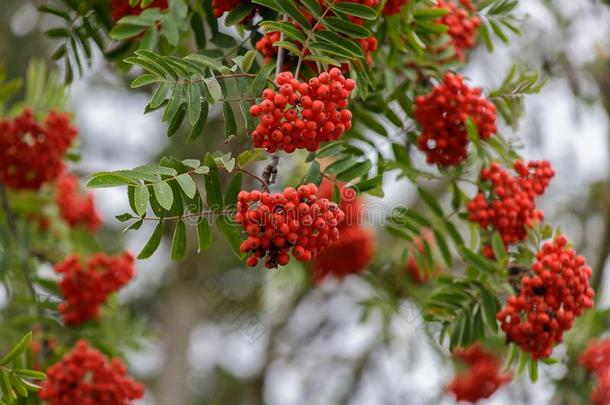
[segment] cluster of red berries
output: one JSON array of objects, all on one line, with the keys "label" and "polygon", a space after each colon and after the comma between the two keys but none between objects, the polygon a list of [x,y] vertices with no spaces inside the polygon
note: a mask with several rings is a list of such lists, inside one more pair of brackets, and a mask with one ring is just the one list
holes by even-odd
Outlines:
[{"label": "cluster of red berries", "polygon": [[38,189],[43,184],[57,178],[64,169],[62,158],[77,134],[77,130],[71,125],[68,115],[60,112],[52,111],[47,115],[43,123],[37,122],[31,110],[25,109],[17,118],[0,120],[0,182],[13,189]]},{"label": "cluster of red berries", "polygon": [[314,184],[300,185],[297,190],[288,186],[283,192],[271,194],[255,190],[250,192],[242,191],[238,194],[237,212],[234,220],[242,226],[248,236],[240,246],[241,252],[250,254],[246,262],[250,266],[256,266],[259,259],[266,257],[265,264],[266,268],[275,268],[279,265],[286,265],[289,261],[289,251],[292,250],[292,255],[299,261],[309,261],[339,238],[339,225],[344,219],[345,214],[336,204],[324,198],[318,198],[318,187]]},{"label": "cluster of red berries", "polygon": [[478,130],[479,137],[484,140],[489,139],[496,131],[496,109],[493,103],[481,97],[481,88],[471,88],[466,85],[462,76],[446,72],[443,82],[426,95],[416,97],[415,117],[422,130],[418,143],[418,148],[427,154],[427,163],[445,166],[458,165],[467,158],[468,136],[465,124],[468,118],[472,119]]},{"label": "cluster of red berries", "polygon": [[[372,259],[375,250],[373,233],[362,225],[362,201],[357,195],[356,191],[341,184],[336,184],[339,190],[340,200],[339,205],[345,216],[344,221],[339,224],[340,237],[330,247],[319,253],[313,263],[314,279],[317,284],[330,275],[338,278],[342,278],[350,274],[359,273],[365,269]],[[331,200],[334,191],[335,183],[325,179],[320,185],[318,197]]]},{"label": "cluster of red berries", "polygon": [[605,339],[600,341],[596,340],[592,340],[581,355],[579,359],[580,364],[589,372],[593,374],[597,380],[597,385],[591,395],[591,402],[595,405],[606,405],[610,404],[610,339]]},{"label": "cluster of red berries", "polygon": [[276,42],[280,40],[282,34],[278,31],[264,34],[262,38],[256,42],[255,46],[256,50],[262,54],[264,58],[264,63],[267,64],[271,62],[273,58],[277,55],[277,47],[273,46]]},{"label": "cluster of red berries", "polygon": [[477,223],[483,228],[490,226],[498,232],[506,246],[525,240],[527,236],[527,227],[538,221],[542,221],[544,216],[542,212],[536,209],[536,197],[544,193],[555,173],[548,161],[532,161],[526,165],[523,161],[519,160],[514,163],[514,168],[517,176],[513,176],[506,170],[496,163],[482,169],[481,174],[481,179],[490,184],[491,188],[487,197],[480,191],[467,205],[470,220]]},{"label": "cluster of red berries", "polygon": [[126,366],[117,358],[110,360],[99,351],[89,347],[86,340],[79,340],[73,350],[65,355],[62,360],[50,367],[47,371],[47,378],[44,382],[39,393],[40,398],[50,405],[97,405],[101,404],[114,405],[127,405],[144,396],[144,389],[142,385],[131,378],[126,372]]},{"label": "cluster of red berries", "polygon": [[[111,14],[114,21],[118,21],[125,16],[130,15],[139,15],[144,10],[139,4],[134,7],[130,7],[129,0],[111,0],[110,6],[111,10]],[[146,7],[151,8],[159,8],[163,10],[168,8],[168,0],[154,0]]]},{"label": "cluster of red berries", "polygon": [[525,351],[529,352],[533,359],[545,358],[551,355],[553,346],[562,341],[563,333],[572,327],[575,319],[587,308],[593,307],[594,290],[588,284],[593,270],[586,265],[585,258],[576,254],[574,250],[567,248],[567,239],[559,234],[552,243],[545,243],[537,253],[535,262],[532,267],[532,272],[522,276],[518,295],[509,297],[507,304],[497,315],[508,340],[517,344]]},{"label": "cluster of red berries", "polygon": [[455,359],[466,364],[468,367],[465,373],[456,375],[447,388],[448,391],[453,393],[458,401],[464,401],[474,403],[482,399],[489,398],[503,385],[509,382],[512,378],[510,374],[501,374],[501,362],[478,343],[477,343],[466,349],[460,348],[456,349],[453,355]]},{"label": "cluster of red berries", "polygon": [[66,325],[78,325],[88,320],[99,318],[100,306],[105,303],[108,295],[117,291],[129,282],[134,277],[134,258],[130,253],[125,252],[120,256],[109,256],[103,253],[98,253],[87,260],[85,269],[78,255],[71,255],[61,262],[56,264],[54,270],[63,277],[59,282],[59,287],[65,301],[59,304],[59,310]]},{"label": "cluster of red berries", "polygon": [[[434,268],[429,268],[427,260],[424,260],[424,268],[421,270],[415,257],[416,252],[415,252],[414,248],[410,248],[408,252],[409,254],[407,260],[406,269],[413,281],[419,284],[424,284],[426,283],[440,272],[440,268],[435,265]],[[434,233],[429,229],[423,229],[421,232],[421,236],[415,239],[414,242],[415,247],[420,254],[424,254],[426,249],[425,250],[424,240],[430,245],[434,244],[435,238]]]},{"label": "cluster of red berries", "polygon": [[98,230],[101,224],[101,220],[95,208],[93,194],[90,192],[84,195],[80,194],[78,180],[76,175],[65,173],[58,178],[56,188],[56,201],[62,218],[68,223],[70,227],[75,227],[79,225],[84,225],[89,231],[94,232]]},{"label": "cluster of red berries", "polygon": [[437,23],[448,26],[448,33],[451,38],[451,44],[454,48],[457,59],[465,62],[465,51],[473,47],[475,43],[475,36],[477,28],[481,25],[480,19],[476,16],[472,16],[469,10],[474,12],[474,7],[470,1],[461,2],[468,10],[459,7],[455,4],[451,2],[443,0],[437,0],[436,8],[447,10],[449,12],[437,20]]},{"label": "cluster of red berries", "polygon": [[323,72],[317,77],[310,79],[308,83],[300,81],[294,78],[291,72],[284,72],[277,75],[276,82],[279,87],[279,92],[268,88],[263,91],[261,103],[252,106],[250,110],[251,116],[260,117],[260,122],[251,134],[254,146],[272,152],[283,150],[290,153],[299,148],[305,148],[310,151],[315,151],[320,148],[320,143],[336,140],[346,131],[350,129],[352,114],[347,108],[349,95],[357,84],[351,79],[346,79],[336,67],[327,72]]},{"label": "cluster of red berries", "polygon": [[212,7],[214,16],[217,18],[221,17],[225,12],[230,12],[238,6],[244,1],[240,0],[212,0]]}]

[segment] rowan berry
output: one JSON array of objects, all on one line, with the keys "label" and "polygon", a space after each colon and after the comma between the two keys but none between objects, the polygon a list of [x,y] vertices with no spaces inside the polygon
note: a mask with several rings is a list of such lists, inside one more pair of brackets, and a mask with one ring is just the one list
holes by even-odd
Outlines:
[{"label": "rowan berry", "polygon": [[291,152],[297,149],[318,150],[320,143],[336,140],[347,130],[351,127],[351,112],[346,109],[350,92],[356,86],[353,80],[345,79],[338,68],[334,68],[328,73],[324,72],[307,83],[301,82],[293,78],[292,73],[288,72],[282,72],[277,75],[276,82],[280,88],[280,95],[272,89],[265,89],[262,94],[263,99],[260,104],[251,107],[250,114],[256,117],[260,117],[260,122],[251,135],[254,146],[264,148],[271,152],[279,150]]},{"label": "rowan berry", "polygon": [[436,23],[448,26],[448,33],[451,38],[451,44],[455,51],[456,58],[461,61],[465,61],[465,50],[472,48],[475,43],[475,36],[477,28],[481,25],[481,21],[477,16],[471,15],[475,9],[473,5],[470,1],[461,1],[465,8],[461,8],[451,2],[443,0],[437,0],[436,8],[447,10],[448,13],[439,18]]},{"label": "rowan berry", "polygon": [[579,362],[588,372],[593,374],[597,380],[597,384],[591,395],[591,402],[595,405],[606,405],[610,403],[610,339],[607,338],[603,340],[595,340],[590,341],[587,347],[579,357]]},{"label": "rowan berry", "polygon": [[387,0],[384,7],[382,11],[384,15],[392,15],[400,13],[400,11],[403,5],[407,4],[410,0]]},{"label": "rowan berry", "polygon": [[496,314],[509,342],[514,342],[535,359],[550,357],[554,346],[562,341],[564,332],[571,329],[575,320],[584,310],[593,306],[594,291],[589,285],[589,280],[592,274],[591,268],[587,266],[584,257],[578,256],[574,250],[567,247],[564,237],[556,237],[552,243],[546,242],[536,254],[536,261],[529,270],[522,274],[519,294],[509,298],[504,308]]},{"label": "rowan berry", "polygon": [[78,325],[90,319],[96,319],[99,315],[101,305],[105,303],[108,295],[117,291],[129,282],[134,275],[134,257],[125,251],[121,256],[108,256],[103,253],[99,253],[89,258],[84,268],[79,255],[70,255],[62,262],[55,264],[54,271],[62,276],[58,286],[65,301],[59,304],[59,310],[62,315],[66,325]]},{"label": "rowan berry", "polygon": [[288,186],[282,193],[261,193],[256,190],[249,192],[243,191],[238,194],[237,212],[235,221],[242,226],[248,236],[241,244],[240,251],[250,254],[247,263],[250,267],[259,263],[257,259],[266,257],[265,266],[270,269],[289,262],[289,251],[298,261],[308,261],[330,246],[339,238],[337,227],[344,219],[344,212],[336,205],[323,198],[317,199],[318,188],[313,184],[300,186],[297,190]]},{"label": "rowan berry", "polygon": [[448,385],[447,390],[455,395],[457,401],[464,401],[474,403],[482,399],[489,398],[503,385],[509,382],[512,378],[510,374],[501,374],[501,362],[492,353],[484,349],[478,342],[467,349],[459,348],[454,351],[453,356],[458,362],[463,363],[467,366],[465,371],[456,375]]},{"label": "rowan berry", "polygon": [[67,114],[55,111],[50,111],[42,123],[38,123],[31,110],[27,109],[12,120],[6,119],[0,120],[0,182],[13,189],[39,189],[42,184],[55,180],[64,169],[63,159],[64,155],[77,134],[77,130],[71,125]]},{"label": "rowan berry", "polygon": [[126,368],[119,358],[110,360],[99,351],[89,347],[86,340],[79,340],[73,350],[65,355],[62,359],[47,370],[47,377],[38,393],[41,399],[50,405],[92,405],[97,404],[120,405],[126,405],[137,399],[142,398],[144,394],[144,387],[126,374]]},{"label": "rowan berry", "polygon": [[73,228],[79,225],[84,225],[90,232],[94,232],[98,230],[101,224],[101,220],[96,210],[94,203],[93,194],[89,192],[84,195],[79,194],[78,178],[72,174],[64,173],[58,178],[56,188],[56,201],[62,218]]},{"label": "rowan berry", "polygon": [[[525,240],[527,236],[527,227],[543,219],[543,213],[536,209],[536,197],[544,193],[555,173],[548,161],[530,162],[526,165],[519,160],[514,163],[514,168],[517,175],[513,176],[506,170],[502,168],[496,163],[482,169],[481,178],[485,185],[492,185],[487,193],[480,191],[467,205],[470,220],[477,223],[483,228],[490,227],[498,232],[502,238],[505,246]],[[491,250],[487,249],[486,253],[490,258]],[[562,236],[559,241],[565,240]]]},{"label": "rowan berry", "polygon": [[466,127],[466,122],[468,118],[472,119],[477,128],[479,136],[482,140],[488,140],[496,131],[496,109],[493,103],[481,97],[480,89],[467,87],[461,76],[446,72],[443,82],[426,95],[416,97],[415,117],[421,128],[421,134],[418,139],[418,146],[427,156],[427,163],[432,164],[438,164],[442,166],[452,166],[460,164],[467,158],[468,138]]}]

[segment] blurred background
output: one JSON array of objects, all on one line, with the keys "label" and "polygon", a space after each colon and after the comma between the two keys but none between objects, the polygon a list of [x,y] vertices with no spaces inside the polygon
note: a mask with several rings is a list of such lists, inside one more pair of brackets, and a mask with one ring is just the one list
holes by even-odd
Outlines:
[{"label": "blurred background", "polygon": [[[120,295],[120,301],[146,321],[149,334],[140,350],[130,352],[128,358],[133,375],[148,385],[144,404],[168,405],[181,404],[452,404],[454,400],[443,393],[454,369],[433,337],[434,331],[424,327],[415,301],[405,299],[399,312],[388,315],[380,311],[366,311],[362,303],[378,293],[358,275],[341,281],[327,280],[311,290],[308,270],[297,264],[278,270],[247,269],[219,237],[211,251],[187,253],[187,259],[174,265],[168,261],[168,240],[151,259],[137,262],[137,277]],[[525,115],[518,129],[502,128],[502,132],[519,137],[525,158],[550,159],[558,174],[540,204],[550,222],[559,225],[602,277],[592,282],[610,286],[610,271],[603,273],[610,248],[610,7],[594,0],[524,0],[520,6],[525,36],[511,38],[511,45],[499,44],[491,55],[482,46],[472,51],[463,73],[475,85],[488,89],[498,87],[513,63],[544,72],[551,80],[540,94],[527,97]],[[121,75],[98,54],[88,72],[71,86],[69,107],[79,128],[81,161],[72,168],[83,176],[96,171],[120,169],[157,161],[166,150],[180,158],[201,158],[205,152],[221,148],[224,136],[218,111],[213,111],[205,135],[194,145],[185,146],[181,139],[170,144],[158,114],[142,114],[150,95],[128,88],[129,78]],[[21,77],[30,58],[48,58],[53,44],[42,34],[52,23],[38,13],[34,2],[25,0],[2,0],[0,16],[0,63],[4,64],[10,77]],[[541,380],[533,386],[525,375],[487,400],[487,404],[532,404],[563,403],[556,395],[556,384],[566,372],[565,365],[544,366]],[[138,252],[152,229],[122,234],[114,216],[129,210],[124,190],[96,189],[96,202],[106,222],[101,244],[114,247],[118,234],[128,249]],[[388,207],[397,203],[413,206],[417,198],[410,184],[387,179],[385,199],[368,201],[371,205]],[[297,155],[292,160],[283,158],[279,175],[288,178],[305,156]],[[610,305],[608,294],[601,294],[601,309]],[[380,231],[377,246],[387,249]],[[373,229],[377,221],[369,217]]]}]

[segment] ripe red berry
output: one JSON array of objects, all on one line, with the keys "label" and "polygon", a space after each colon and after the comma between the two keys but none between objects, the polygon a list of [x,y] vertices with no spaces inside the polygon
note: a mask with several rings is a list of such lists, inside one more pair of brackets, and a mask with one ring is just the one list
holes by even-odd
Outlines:
[{"label": "ripe red berry", "polygon": [[552,243],[545,243],[536,255],[536,261],[531,268],[522,274],[519,294],[508,299],[505,307],[496,314],[509,341],[517,344],[534,359],[550,357],[554,346],[562,341],[564,332],[572,328],[575,320],[584,310],[593,306],[594,291],[589,285],[589,279],[592,274],[591,268],[587,266],[584,257],[577,255],[574,250],[566,246],[564,238],[557,237]]},{"label": "ripe red berry", "polygon": [[488,140],[496,131],[496,109],[493,103],[481,97],[480,90],[468,87],[461,76],[447,73],[443,82],[426,95],[416,97],[415,117],[421,128],[421,132],[418,142],[419,149],[426,153],[428,164],[438,164],[444,166],[451,166],[460,164],[467,158],[468,138],[465,121],[469,118],[473,120],[477,128],[479,136],[482,140]]},{"label": "ripe red berry", "polygon": [[143,397],[144,387],[126,374],[126,368],[120,359],[116,358],[110,361],[99,351],[89,347],[87,341],[79,340],[73,350],[65,355],[62,359],[47,370],[47,378],[43,383],[39,395],[41,399],[50,405],[68,405],[109,404],[122,405],[131,403],[135,400]]},{"label": "ripe red berry", "polygon": [[462,2],[466,9],[462,8],[451,2],[443,0],[437,0],[436,8],[447,10],[448,13],[439,18],[436,23],[448,26],[448,33],[451,38],[451,43],[455,51],[455,55],[458,60],[465,61],[465,50],[472,48],[475,43],[475,37],[477,28],[481,25],[481,20],[476,16],[470,14],[475,10],[474,5],[468,0]]},{"label": "ripe red berry", "polygon": [[591,402],[595,405],[605,405],[610,403],[610,339],[607,338],[603,340],[594,340],[590,341],[587,347],[580,356],[579,362],[586,370],[594,375],[597,380],[597,384],[591,395]]},{"label": "ripe red berry", "polygon": [[272,89],[265,89],[262,94],[263,99],[260,104],[251,107],[250,114],[256,117],[260,117],[260,123],[252,134],[252,140],[255,147],[265,148],[270,152],[281,150],[291,152],[297,149],[317,150],[321,143],[336,140],[347,130],[351,127],[351,112],[346,110],[349,94],[355,87],[355,81],[344,78],[339,69],[333,68],[329,73],[323,72],[316,78],[311,79],[308,83],[300,82],[293,77],[291,72],[283,72],[277,75],[276,81],[280,88],[279,94]]},{"label": "ripe red berry", "polygon": [[99,253],[89,258],[84,268],[78,255],[71,255],[61,262],[56,264],[54,269],[56,273],[60,274],[59,288],[65,301],[59,304],[59,310],[66,325],[78,325],[90,319],[95,319],[99,316],[100,308],[105,302],[109,294],[117,291],[129,282],[134,275],[134,259],[132,255],[126,252],[121,255],[112,257],[103,253]]},{"label": "ripe red berry", "polygon": [[77,134],[77,130],[71,125],[67,114],[55,111],[51,111],[46,117],[43,123],[38,123],[31,110],[25,110],[13,120],[6,119],[0,120],[0,182],[13,189],[38,189],[43,184],[55,180],[64,169],[63,159],[64,155]]},{"label": "ripe red berry", "polygon": [[289,262],[289,251],[298,261],[308,261],[330,246],[339,238],[338,226],[344,219],[344,213],[337,205],[325,199],[317,199],[318,188],[313,184],[300,186],[297,190],[287,187],[283,193],[267,194],[255,190],[250,193],[243,191],[238,195],[238,212],[235,218],[236,222],[242,226],[248,236],[241,244],[240,251],[250,254],[247,263],[250,267],[258,264],[258,258],[265,258],[265,266],[271,269]]},{"label": "ripe red berry", "polygon": [[97,231],[101,224],[101,220],[95,208],[92,192],[81,196],[78,189],[78,178],[72,174],[64,173],[57,179],[56,196],[56,201],[62,218],[68,223],[70,227],[75,227],[79,225],[83,225],[91,232]]},{"label": "ripe red berry", "polygon": [[512,378],[510,374],[501,374],[501,368],[502,366],[500,360],[478,343],[477,343],[467,349],[459,348],[454,351],[453,356],[457,362],[462,363],[467,366],[465,370],[460,367],[462,371],[458,373],[448,385],[447,390],[455,395],[457,401],[463,401],[475,403],[482,399],[489,398],[503,385],[509,382]]},{"label": "ripe red berry", "polygon": [[[534,223],[543,219],[543,213],[536,209],[535,199],[547,188],[554,173],[548,161],[534,162],[529,162],[527,166],[521,161],[516,161],[514,165],[517,176],[511,176],[509,172],[502,168],[496,163],[492,163],[489,167],[483,168],[481,172],[481,178],[485,183],[489,183],[491,187],[487,193],[479,192],[467,205],[470,220],[477,223],[483,228],[490,227],[499,232],[506,246],[525,240],[527,236],[527,228]],[[488,249],[487,255],[492,254]],[[565,240],[562,236],[559,241]]]}]

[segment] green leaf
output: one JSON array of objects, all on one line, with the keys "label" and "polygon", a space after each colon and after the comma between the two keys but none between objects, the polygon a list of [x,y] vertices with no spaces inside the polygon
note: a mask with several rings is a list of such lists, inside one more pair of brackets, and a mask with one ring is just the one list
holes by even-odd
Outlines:
[{"label": "green leaf", "polygon": [[[132,38],[141,34],[147,28],[140,25],[136,25],[124,24],[119,23],[113,27],[109,34],[112,39],[119,40],[123,40],[127,39]],[[49,32],[54,30],[47,31],[47,35],[52,36]]]},{"label": "green leaf", "polygon": [[418,191],[422,199],[436,216],[444,220],[444,214],[441,207],[437,201],[436,197],[435,197],[427,191],[421,187],[418,187]]},{"label": "green leaf", "polygon": [[225,194],[225,200],[224,207],[232,207],[236,206],[238,193],[241,191],[242,183],[242,173],[237,173],[233,178],[227,187],[227,190]]},{"label": "green leaf", "polygon": [[218,81],[215,77],[205,78],[204,82],[206,85],[209,93],[211,97],[211,102],[215,104],[216,103],[222,98],[222,89]]},{"label": "green leaf", "polygon": [[194,142],[203,132],[208,116],[208,103],[204,101],[205,102],[201,102],[201,106],[199,116],[196,122],[192,128],[186,142],[189,143]]},{"label": "green leaf", "polygon": [[173,192],[171,188],[166,181],[162,181],[153,184],[153,188],[155,196],[160,205],[166,210],[170,210],[173,204],[174,200]]},{"label": "green leaf", "polygon": [[234,223],[231,219],[225,216],[220,216],[217,221],[217,225],[219,229],[232,249],[236,256],[241,260],[243,259],[244,255],[240,250],[240,246],[242,241],[242,228]]},{"label": "green leaf", "polygon": [[223,114],[225,125],[225,136],[228,137],[233,135],[237,135],[237,125],[234,113],[231,106],[229,102],[223,102]]},{"label": "green leaf", "polygon": [[166,98],[169,91],[170,87],[168,82],[162,82],[153,94],[153,95],[149,104],[150,108],[156,108],[162,105]]},{"label": "green leaf", "polygon": [[147,207],[150,196],[149,190],[147,185],[136,185],[134,191],[134,201],[135,211],[139,216],[143,216],[146,212]]},{"label": "green leaf", "polygon": [[147,259],[156,251],[160,244],[163,235],[164,225],[164,221],[160,220],[156,226],[151,236],[137,257],[139,259]]},{"label": "green leaf", "polygon": [[507,255],[503,240],[502,239],[499,233],[497,231],[493,233],[492,240],[492,248],[496,259],[499,261],[506,259]]},{"label": "green leaf", "polygon": [[480,256],[476,254],[464,246],[459,246],[458,251],[463,259],[464,259],[466,263],[472,266],[479,271],[483,273],[493,273],[493,268],[487,260]]},{"label": "green leaf", "polygon": [[266,159],[266,151],[261,148],[257,148],[252,150],[247,150],[239,154],[237,158],[238,165],[241,167],[244,167],[256,161],[261,161]]},{"label": "green leaf", "polygon": [[319,18],[320,18],[322,14],[322,10],[317,0],[301,0],[301,2],[311,13],[314,17]]},{"label": "green leaf", "polygon": [[191,83],[188,87],[188,98],[189,96],[188,111],[189,121],[191,125],[196,125],[201,113],[201,92],[200,87],[198,83]]},{"label": "green leaf", "polygon": [[376,11],[371,8],[357,3],[345,2],[341,2],[333,5],[332,9],[342,13],[362,18],[368,20],[374,20],[378,17]]},{"label": "green leaf", "polygon": [[186,251],[186,227],[184,221],[181,219],[179,219],[176,225],[172,239],[171,258],[172,261],[177,261],[182,259]]},{"label": "green leaf", "polygon": [[197,225],[198,241],[198,253],[202,250],[206,250],[211,247],[212,243],[212,231],[209,222],[206,217],[200,217]]},{"label": "green leaf", "polygon": [[498,310],[498,303],[497,298],[484,287],[480,287],[481,292],[482,304],[486,322],[490,326],[494,333],[498,333],[498,328],[496,315]]},{"label": "green leaf", "polygon": [[6,365],[17,358],[17,357],[23,353],[30,347],[32,339],[32,332],[29,332],[20,340],[18,344],[13,347],[7,354],[0,359],[0,365]]},{"label": "green leaf", "polygon": [[206,199],[208,207],[213,211],[220,211],[223,207],[223,198],[220,179],[219,177],[217,165],[212,155],[207,154],[204,159],[204,165],[210,168],[209,174],[205,175],[204,180],[206,191]]},{"label": "green leaf", "polygon": [[192,199],[194,197],[197,190],[196,185],[191,176],[187,173],[183,173],[176,177],[176,179],[181,188],[188,197]]},{"label": "green leaf", "polygon": [[87,184],[87,187],[94,188],[98,188],[113,187],[131,184],[138,184],[135,180],[125,175],[118,172],[100,172],[92,175],[90,179]]},{"label": "green leaf", "polygon": [[148,84],[162,81],[162,79],[152,74],[142,74],[132,81],[131,86],[131,88],[136,88],[141,87]]},{"label": "green leaf", "polygon": [[290,1],[276,0],[276,3],[279,8],[290,17],[293,19],[306,30],[310,30],[311,26],[309,22],[305,16],[300,9],[296,6],[296,2]]},{"label": "green leaf", "polygon": [[536,382],[537,381],[539,377],[538,366],[538,361],[534,359],[530,359],[529,366],[529,375],[532,382]]},{"label": "green leaf", "polygon": [[367,38],[371,36],[370,30],[362,26],[360,26],[346,20],[336,17],[326,17],[323,22],[330,28],[346,35],[353,38]]},{"label": "green leaf", "polygon": [[276,67],[272,64],[267,64],[260,69],[255,78],[252,82],[252,93],[257,95],[262,93],[263,89],[266,87],[268,79],[271,73]]},{"label": "green leaf", "polygon": [[246,19],[254,11],[254,7],[250,4],[246,3],[241,3],[235,8],[229,12],[225,19],[225,26],[232,26],[240,23]]},{"label": "green leaf", "polygon": [[351,167],[345,170],[338,173],[336,178],[341,181],[345,181],[347,182],[359,177],[366,176],[372,167],[372,162],[369,160],[365,160],[367,161],[357,163]]},{"label": "green leaf", "polygon": [[320,165],[318,161],[313,161],[310,165],[308,170],[302,180],[302,183],[306,184],[311,183],[318,185],[321,183],[323,177],[320,169]]},{"label": "green leaf", "polygon": [[449,269],[453,266],[453,260],[452,255],[446,242],[444,237],[438,229],[434,228],[433,233],[434,231],[435,239],[436,243],[440,250],[444,260]]}]

